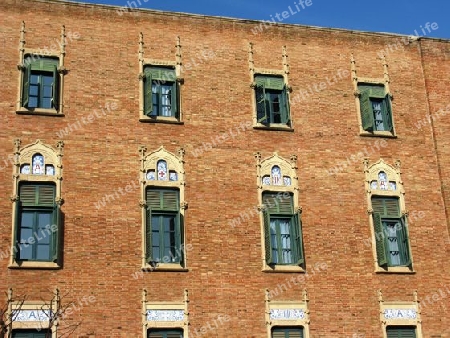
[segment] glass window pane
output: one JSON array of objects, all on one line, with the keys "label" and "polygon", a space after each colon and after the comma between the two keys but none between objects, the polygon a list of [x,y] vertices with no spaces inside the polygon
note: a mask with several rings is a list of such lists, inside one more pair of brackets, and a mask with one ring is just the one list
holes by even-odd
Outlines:
[{"label": "glass window pane", "polygon": [[29,100],[28,107],[32,108],[36,108],[38,106],[38,102],[37,97],[29,97]]},{"label": "glass window pane", "polygon": [[160,256],[159,250],[159,246],[153,246],[152,254],[152,258],[153,260],[158,262],[161,261]]},{"label": "glass window pane", "polygon": [[159,216],[152,216],[151,220],[152,230],[155,231],[159,231]]},{"label": "glass window pane", "polygon": [[21,219],[21,226],[22,228],[27,227],[32,227],[33,223],[34,213],[26,212],[22,212]]},{"label": "glass window pane", "polygon": [[29,95],[32,96],[37,96],[38,94],[38,86],[36,85],[30,85],[29,88]]},{"label": "glass window pane", "polygon": [[50,88],[53,82],[53,75],[44,75],[42,76],[43,80],[43,85],[46,86],[50,86]]},{"label": "glass window pane", "polygon": [[32,259],[32,246],[28,245],[28,247],[24,247],[26,246],[23,244],[19,246],[19,255],[20,259]]},{"label": "glass window pane", "polygon": [[29,238],[32,237],[33,237],[33,232],[32,228],[22,228],[20,234],[20,243],[28,243]]},{"label": "glass window pane", "polygon": [[42,101],[42,106],[41,108],[49,109],[52,108],[51,98],[43,98]]},{"label": "glass window pane", "polygon": [[50,86],[44,86],[43,95],[44,97],[51,98],[52,96],[52,87]]},{"label": "glass window pane", "polygon": [[47,225],[51,225],[52,223],[52,213],[39,213],[38,216],[38,228],[41,229],[45,228]]},{"label": "glass window pane", "polygon": [[50,245],[43,245],[39,243],[37,246],[37,252],[36,259],[39,260],[49,260],[50,258]]},{"label": "glass window pane", "polygon": [[38,84],[39,82],[39,76],[35,74],[31,74],[30,79],[30,84]]}]

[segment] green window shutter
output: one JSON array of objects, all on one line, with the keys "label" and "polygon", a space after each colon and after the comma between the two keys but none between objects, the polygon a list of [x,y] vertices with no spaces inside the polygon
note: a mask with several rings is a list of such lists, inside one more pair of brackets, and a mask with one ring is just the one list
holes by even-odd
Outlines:
[{"label": "green window shutter", "polygon": [[49,207],[53,207],[55,203],[55,187],[50,185],[22,185],[19,190],[20,200],[23,206],[34,206]]},{"label": "green window shutter", "polygon": [[23,90],[22,105],[24,107],[28,107],[29,101],[29,90],[31,71],[31,66],[30,64],[26,64],[23,75],[23,87],[22,92]]},{"label": "green window shutter", "polygon": [[282,106],[281,113],[282,123],[290,125],[290,112],[289,97],[287,89],[285,85],[283,88],[282,97],[283,103],[282,101]]},{"label": "green window shutter", "polygon": [[59,110],[59,80],[60,76],[56,66],[54,66],[53,69],[53,74],[52,93],[52,103],[53,107],[57,110]]},{"label": "green window shutter", "polygon": [[58,63],[58,59],[54,58],[43,57],[39,57],[38,59],[31,63],[31,70],[38,71],[49,72],[53,72],[55,65],[57,68]]},{"label": "green window shutter", "polygon": [[179,119],[180,114],[179,109],[180,111],[181,101],[181,97],[180,92],[181,88],[180,83],[176,82],[175,82],[173,86],[174,98],[172,102],[172,107],[173,113],[175,118]]},{"label": "green window shutter", "polygon": [[367,131],[373,131],[374,124],[374,120],[372,106],[370,99],[370,92],[367,90],[361,92],[360,99],[361,118],[362,120],[362,128]]},{"label": "green window shutter", "polygon": [[152,96],[152,76],[150,72],[146,72],[145,74],[144,81],[144,114],[148,116],[152,114],[153,107]]},{"label": "green window shutter", "polygon": [[302,266],[304,263],[303,247],[302,238],[302,227],[301,212],[299,211],[294,215],[293,220],[293,224],[292,224],[294,243],[295,247],[294,248],[295,255],[293,258],[297,265]]},{"label": "green window shutter", "polygon": [[[177,238],[179,238],[180,242],[178,246],[180,249],[182,244],[184,249],[184,242],[185,244],[184,237],[184,215],[180,213],[178,213],[178,222],[177,222],[179,234],[177,234]],[[180,255],[181,255],[180,259],[180,263],[183,267],[185,258],[184,255],[185,254],[184,250],[180,250]]]},{"label": "green window shutter", "polygon": [[151,221],[152,217],[151,207],[147,204],[146,213],[146,239],[145,237],[146,245],[146,262],[149,263],[152,261],[152,225]]},{"label": "green window shutter", "polygon": [[385,216],[388,217],[396,218],[400,217],[400,212],[399,203],[397,198],[384,198],[383,201],[385,205]]},{"label": "green window shutter", "polygon": [[[57,226],[57,230],[56,232],[52,232],[52,239],[51,237],[52,243],[52,258],[53,262],[57,262],[58,260],[59,255],[60,251],[60,246],[62,233],[61,226],[61,213],[60,206],[56,205],[54,209],[53,221]],[[52,229],[51,227],[50,230]]]},{"label": "green window shutter", "polygon": [[294,213],[293,206],[292,195],[285,199],[285,194],[269,193],[263,193],[263,203],[268,209],[271,214],[288,214],[292,215]]},{"label": "green window shutter", "polygon": [[392,132],[393,132],[393,120],[391,103],[389,95],[386,95],[384,98],[385,112],[385,118],[386,130]]},{"label": "green window shutter", "polygon": [[265,247],[265,254],[266,264],[271,265],[269,264],[273,264],[272,249],[271,243],[270,222],[270,214],[268,209],[264,207],[263,214],[264,231]]},{"label": "green window shutter", "polygon": [[390,218],[399,218],[400,216],[400,211],[398,198],[386,197],[388,198],[377,197],[373,197],[372,200],[372,208],[374,212],[379,214],[383,217]]},{"label": "green window shutter", "polygon": [[148,207],[149,206],[154,210],[175,211],[179,210],[179,190],[168,190],[170,189],[163,190],[147,189],[146,198]]},{"label": "green window shutter", "polygon": [[285,86],[283,77],[266,77],[265,86],[266,89],[279,90],[283,90]]},{"label": "green window shutter", "polygon": [[272,338],[285,338],[286,336],[284,331],[280,330],[277,330],[272,332]]},{"label": "green window shutter", "polygon": [[386,331],[387,335],[387,338],[416,338],[416,328],[414,327],[405,326],[403,327],[387,327]]},{"label": "green window shutter", "polygon": [[162,67],[149,67],[151,68],[146,68],[146,72],[150,74],[153,80],[158,80],[164,83],[167,82],[175,82],[176,78],[176,73],[174,68]]},{"label": "green window shutter", "polygon": [[373,216],[375,234],[376,242],[376,248],[378,263],[380,266],[384,266],[388,264],[387,257],[385,247],[385,236],[384,234],[383,227],[381,219],[381,215],[378,213],[374,213]]},{"label": "green window shutter", "polygon": [[411,255],[409,249],[409,239],[407,225],[406,217],[404,216],[400,219],[401,225],[401,229],[397,229],[397,237],[399,241],[400,249],[401,261],[405,263],[403,264],[407,266],[412,266]]},{"label": "green window shutter", "polygon": [[[13,238],[12,258],[14,262],[15,261],[17,252],[18,251],[17,238],[19,232],[21,220],[21,202],[22,201],[18,200],[15,203],[15,214]],[[13,249],[16,248],[16,250]]]},{"label": "green window shutter", "polygon": [[256,105],[257,113],[257,122],[260,123],[264,124],[269,122],[267,111],[265,95],[265,86],[262,84],[257,84],[255,88]]}]

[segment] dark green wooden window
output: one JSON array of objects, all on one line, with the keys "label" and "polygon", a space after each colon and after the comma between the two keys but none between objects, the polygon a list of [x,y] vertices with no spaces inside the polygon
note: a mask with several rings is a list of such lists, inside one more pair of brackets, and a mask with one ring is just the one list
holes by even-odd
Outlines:
[{"label": "dark green wooden window", "polygon": [[60,212],[59,207],[55,202],[55,186],[51,184],[22,184],[19,188],[19,201],[17,202],[16,217],[15,246],[17,250],[13,250],[15,259],[19,261],[51,261],[56,262],[58,259],[59,247],[59,234]]},{"label": "dark green wooden window", "polygon": [[391,101],[389,95],[385,93],[385,89],[384,85],[366,84],[359,84],[357,89],[361,92],[360,99],[360,105],[362,124],[363,129],[370,132],[377,131],[388,131],[393,132]]},{"label": "dark green wooden window", "polygon": [[183,338],[183,332],[182,330],[164,329],[156,329],[154,330],[150,329],[148,333],[148,338]]},{"label": "dark green wooden window", "polygon": [[373,196],[372,203],[374,226],[376,241],[376,247],[378,262],[380,266],[410,266],[411,262],[409,249],[407,225],[405,217],[401,215],[398,198],[392,197],[381,197]]},{"label": "dark green wooden window", "polygon": [[144,72],[144,114],[150,117],[173,117],[178,118],[179,114],[178,112],[179,102],[179,85],[176,79],[175,69],[166,67],[145,67]]},{"label": "dark green wooden window", "polygon": [[270,265],[274,264],[287,265],[303,265],[304,261],[302,239],[301,214],[294,211],[292,194],[282,193],[265,192],[263,195],[263,203],[265,207],[263,212],[266,262]]},{"label": "dark green wooden window", "polygon": [[285,85],[283,77],[277,76],[255,75],[255,91],[257,114],[257,122],[263,124],[269,125],[270,124],[283,124],[290,125],[290,114],[288,92]]},{"label": "dark green wooden window", "polygon": [[387,338],[416,338],[416,329],[415,327],[407,326],[390,326],[386,328],[387,336]]},{"label": "dark green wooden window", "polygon": [[303,338],[303,328],[299,327],[274,327],[272,330],[272,338]]},{"label": "dark green wooden window", "polygon": [[59,110],[59,80],[60,76],[57,69],[59,62],[58,58],[53,58],[29,55],[24,60],[23,82],[22,91],[22,106],[31,109],[36,108],[55,109]]},{"label": "dark green wooden window", "polygon": [[152,262],[169,263],[182,263],[183,261],[181,246],[183,242],[182,233],[182,217],[179,207],[179,190],[154,188],[148,188],[146,192],[147,207],[146,232],[146,243],[147,261],[150,265]]},{"label": "dark green wooden window", "polygon": [[35,330],[14,330],[12,334],[12,338],[46,338],[47,333],[50,333],[46,330],[39,330],[41,331]]}]

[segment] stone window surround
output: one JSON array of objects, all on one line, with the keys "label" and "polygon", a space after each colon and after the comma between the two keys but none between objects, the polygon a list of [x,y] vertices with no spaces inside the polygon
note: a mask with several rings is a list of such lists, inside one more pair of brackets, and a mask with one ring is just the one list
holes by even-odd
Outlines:
[{"label": "stone window surround", "polygon": [[257,122],[256,110],[257,112],[255,91],[254,89],[256,85],[255,80],[255,74],[266,75],[278,75],[283,77],[285,84],[287,88],[286,99],[290,101],[290,97],[289,93],[293,90],[289,85],[289,80],[288,76],[290,72],[290,68],[287,55],[286,46],[282,46],[282,70],[277,69],[255,68],[255,63],[253,57],[254,51],[253,47],[253,43],[250,42],[248,51],[249,63],[250,78],[250,82],[252,104],[252,115],[253,127],[254,129],[273,130],[290,131],[294,131],[294,127],[292,115],[292,109],[289,109],[290,122],[290,126],[286,126],[285,124],[272,124],[268,126]]},{"label": "stone window surround", "polygon": [[[416,326],[416,338],[423,338],[421,323],[422,323],[421,314],[417,292],[418,291],[414,291],[413,296],[413,302],[401,301],[384,301],[383,298],[382,292],[380,289],[378,292],[378,298],[380,309],[380,321],[382,326],[383,334],[383,338],[387,338],[387,334],[386,330],[387,326]],[[385,310],[408,310],[415,313],[415,318],[385,318]]]},{"label": "stone window surround", "polygon": [[384,85],[386,94],[390,97],[391,101],[393,100],[393,96],[390,89],[390,81],[387,61],[384,55],[382,59],[384,78],[377,78],[357,77],[356,64],[353,54],[351,56],[351,70],[354,93],[356,108],[357,115],[359,127],[359,136],[374,136],[390,138],[397,138],[396,134],[395,121],[393,114],[393,108],[392,111],[392,116],[391,116],[393,132],[387,131],[372,131],[374,132],[365,131],[362,127],[361,109],[360,102],[360,92],[358,89],[358,84],[363,83],[367,83],[377,85]]},{"label": "stone window surround", "polygon": [[[62,161],[64,141],[57,141],[56,149],[41,142],[41,140],[37,140],[35,143],[29,144],[20,149],[21,140],[17,138],[14,142],[15,151],[14,152],[13,181],[13,192],[11,198],[12,204],[12,248],[15,244],[14,241],[17,224],[15,224],[16,216],[16,205],[19,201],[19,186],[20,182],[53,182],[55,185],[55,203],[61,206],[64,202],[61,196],[62,168]],[[21,165],[25,163],[31,163],[32,156],[37,153],[43,155],[46,163],[53,164],[56,172],[52,176],[46,175],[20,174]],[[31,268],[54,269],[61,268],[61,258],[56,262],[24,261],[19,264],[13,259],[13,255],[10,255],[9,268]],[[58,231],[62,231],[62,227],[60,223]]]},{"label": "stone window surround", "polygon": [[[140,203],[142,218],[142,256],[141,269],[144,271],[188,271],[187,266],[187,255],[184,251],[183,267],[178,263],[158,263],[156,268],[149,265],[146,261],[146,208],[147,204],[146,199],[146,190],[148,187],[175,188],[179,189],[180,207],[179,212],[185,219],[187,204],[184,198],[185,190],[184,149],[180,148],[178,151],[179,157],[169,152],[162,146],[158,149],[147,154],[147,149],[144,145],[139,148],[141,166],[140,173],[141,199]],[[167,181],[157,180],[147,181],[146,176],[146,170],[155,169],[159,160],[166,160],[169,169],[177,171],[178,181]],[[182,238],[186,239],[185,225],[182,229]],[[180,250],[181,248],[176,248]]]},{"label": "stone window surround", "polygon": [[[265,320],[267,331],[267,338],[271,338],[271,332],[273,327],[293,327],[297,326],[303,328],[303,338],[310,338],[309,325],[310,323],[308,302],[309,302],[307,291],[303,289],[302,295],[303,301],[278,301],[270,299],[270,293],[267,288],[265,291]],[[304,317],[302,318],[292,320],[280,319],[271,319],[271,310],[295,310],[302,310]]]},{"label": "stone window surround", "polygon": [[[160,301],[148,301],[148,293],[145,288],[142,293],[142,305],[143,303],[142,314],[143,337],[146,338],[149,329],[179,329],[183,330],[183,338],[188,338],[189,334],[189,312],[188,307],[189,299],[188,290],[184,288],[183,295],[183,300],[178,302]],[[174,310],[183,311],[184,316],[183,320],[173,321],[149,321],[147,317],[148,310]]]},{"label": "stone window surround", "polygon": [[[17,66],[19,71],[18,86],[18,98],[16,104],[16,114],[41,115],[57,116],[64,117],[64,77],[68,72],[64,65],[66,40],[65,27],[63,24],[61,31],[61,37],[60,50],[49,50],[47,55],[42,55],[42,50],[34,48],[25,48],[26,41],[25,38],[25,22],[22,22],[22,25],[20,35],[19,58],[19,62]],[[22,106],[23,71],[25,68],[25,55],[37,55],[40,57],[51,57],[58,58],[59,62],[58,71],[60,79],[59,80],[59,96],[58,109],[35,108],[31,109]]]},{"label": "stone window surround", "polygon": [[[30,311],[41,312],[45,317],[44,311],[50,311],[51,308],[58,309],[58,296],[53,297],[53,298],[49,304],[41,300],[39,301],[13,301],[13,292],[11,288],[7,291],[8,301],[8,306],[6,316],[8,317],[15,311],[24,311],[22,312]],[[50,320],[34,321],[19,321],[13,320],[6,333],[5,337],[11,337],[14,330],[25,329],[34,329],[39,330],[44,329],[48,329],[50,325]],[[57,338],[58,334],[57,330],[59,325],[53,325],[51,328],[51,338]]]},{"label": "stone window surround", "polygon": [[[264,192],[268,191],[273,192],[288,192],[293,194],[294,212],[301,209],[298,203],[299,192],[297,170],[297,155],[292,155],[289,161],[281,157],[276,153],[269,157],[261,161],[261,153],[257,152],[255,155],[257,172],[256,176],[258,193],[258,209],[262,211],[263,205],[262,196]],[[262,269],[263,272],[306,272],[306,270],[299,266],[291,265],[274,265],[273,268],[266,263],[265,257],[264,222],[263,215],[260,211],[261,243],[261,258],[263,266]],[[279,185],[262,186],[262,177],[271,174],[271,170],[274,165],[279,166],[283,175],[291,176],[291,186]]]},{"label": "stone window surround", "polygon": [[[372,195],[391,197],[398,197],[399,202],[399,206],[402,216],[406,216],[407,222],[406,230],[409,234],[409,228],[410,224],[408,220],[408,212],[406,209],[404,196],[405,192],[403,182],[400,177],[401,171],[400,172],[401,162],[397,160],[394,167],[384,162],[384,160],[380,159],[376,162],[370,165],[368,159],[364,159],[365,184],[367,201],[368,209],[367,208],[372,242],[372,250],[374,259],[375,273],[414,273],[416,272],[408,267],[387,267],[387,270],[379,266],[378,264],[376,248],[376,240],[373,220]],[[374,180],[378,180],[378,173],[383,170],[388,176],[390,181],[395,181],[397,186],[396,192],[389,190],[376,190],[376,193],[373,192],[369,183]],[[414,266],[410,242],[408,239],[408,246],[411,262],[411,266]]]},{"label": "stone window surround", "polygon": [[[156,118],[151,118],[144,114],[144,68],[147,66],[167,66],[175,68],[176,80],[181,86],[184,82],[184,78],[181,77],[182,63],[181,48],[180,37],[177,37],[175,61],[161,60],[148,58],[144,58],[145,51],[144,50],[144,43],[143,32],[140,33],[139,50],[139,121],[142,122],[165,123],[180,124],[184,124],[182,110],[182,100],[180,99],[178,110],[178,118],[172,117],[157,116]],[[181,90],[180,85],[178,89]]]}]

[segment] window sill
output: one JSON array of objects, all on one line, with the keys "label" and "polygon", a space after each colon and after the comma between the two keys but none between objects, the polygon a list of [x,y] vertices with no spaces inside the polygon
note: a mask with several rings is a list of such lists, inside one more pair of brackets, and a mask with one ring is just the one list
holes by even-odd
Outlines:
[{"label": "window sill", "polygon": [[397,138],[397,136],[391,132],[387,131],[378,131],[370,132],[362,130],[360,130],[360,136],[367,137],[378,137],[393,138]]},{"label": "window sill", "polygon": [[8,267],[8,268],[15,269],[22,269],[26,268],[31,269],[60,269],[61,267],[58,263],[50,262],[27,261],[23,261],[17,262],[17,261],[13,261]]},{"label": "window sill", "polygon": [[253,124],[253,129],[266,130],[271,130],[286,131],[293,132],[294,130],[293,128],[285,124],[270,124],[266,125],[258,123],[254,125]]},{"label": "window sill", "polygon": [[142,117],[138,120],[141,122],[150,123],[160,123],[175,124],[182,125],[185,123],[184,122],[177,119],[178,118],[171,117],[155,116],[157,117],[140,116]]},{"label": "window sill", "polygon": [[402,274],[415,274],[416,272],[410,268],[405,266],[406,267],[388,267],[385,269],[380,267],[376,267],[375,273],[380,274],[386,273],[387,274],[397,273]]},{"label": "window sill", "polygon": [[155,267],[153,267],[147,264],[141,268],[144,272],[155,272],[159,271],[170,272],[188,272],[189,270],[176,263],[160,263]]},{"label": "window sill", "polygon": [[301,267],[302,266],[288,265],[275,265],[272,267],[265,264],[262,270],[262,272],[276,273],[284,273],[295,272],[306,273],[306,270]]},{"label": "window sill", "polygon": [[17,114],[26,115],[34,115],[51,116],[55,116],[62,117],[65,115],[61,113],[60,113],[55,109],[54,109],[34,108],[30,109],[23,107],[20,108],[20,109],[16,111]]}]

